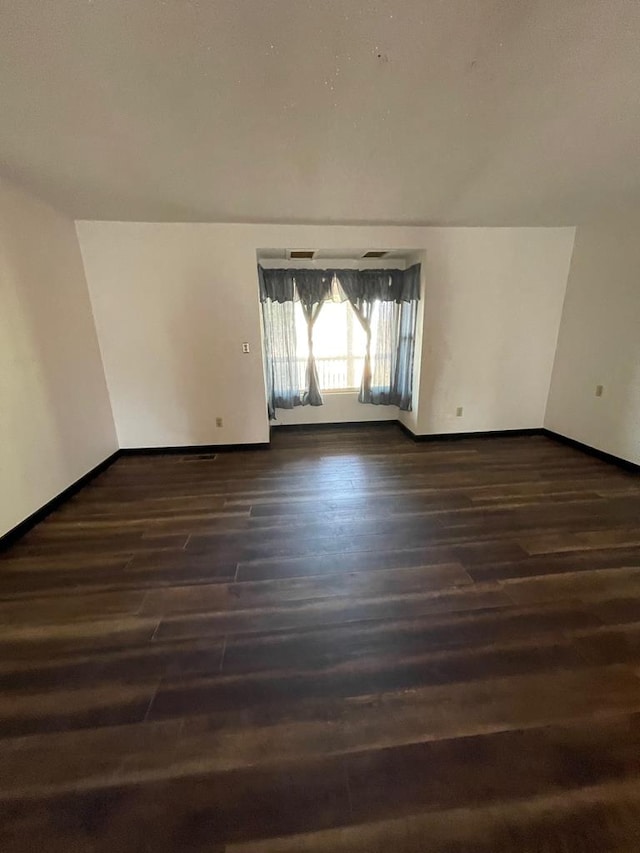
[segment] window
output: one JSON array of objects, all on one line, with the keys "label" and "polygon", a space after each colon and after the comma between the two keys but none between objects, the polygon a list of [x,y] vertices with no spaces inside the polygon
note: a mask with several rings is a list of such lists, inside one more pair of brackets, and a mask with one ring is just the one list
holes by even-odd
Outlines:
[{"label": "window", "polygon": [[[349,302],[345,300],[341,302],[325,302],[313,327],[313,340],[314,352],[321,391],[341,390],[356,390],[360,388],[366,345],[366,335]],[[295,313],[297,348],[296,354],[301,388],[304,388],[308,351],[307,325],[300,302],[295,302]]]},{"label": "window", "polygon": [[[322,406],[322,391],[359,390],[358,401],[365,404],[398,406],[402,411],[410,411],[412,399],[413,355],[420,286],[420,264],[415,264],[407,270],[367,270],[335,271],[311,268],[293,272],[288,269],[258,267],[264,327],[265,373],[269,413],[273,417],[277,408],[290,409],[300,405]],[[313,357],[308,351],[309,338],[314,342]],[[306,322],[307,312],[311,312],[312,328]],[[306,371],[310,358],[312,370]]]}]

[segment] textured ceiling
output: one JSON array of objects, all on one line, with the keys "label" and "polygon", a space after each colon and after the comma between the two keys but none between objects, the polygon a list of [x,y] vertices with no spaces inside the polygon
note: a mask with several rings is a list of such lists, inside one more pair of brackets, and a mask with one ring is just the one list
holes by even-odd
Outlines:
[{"label": "textured ceiling", "polygon": [[87,0],[2,0],[0,7],[0,170],[79,218],[134,220],[548,225],[580,223],[606,213],[633,209],[640,201],[640,1],[631,0]]}]

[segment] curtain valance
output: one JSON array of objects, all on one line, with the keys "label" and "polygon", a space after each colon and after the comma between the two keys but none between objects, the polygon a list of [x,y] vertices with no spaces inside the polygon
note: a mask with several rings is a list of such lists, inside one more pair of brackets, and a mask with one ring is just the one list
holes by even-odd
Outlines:
[{"label": "curtain valance", "polygon": [[294,270],[290,269],[265,269],[260,265],[258,265],[258,270],[260,297],[260,302],[265,302],[269,300],[280,303],[294,301],[295,293]]},{"label": "curtain valance", "polygon": [[420,263],[405,270],[397,269],[367,269],[363,270],[349,269],[269,269],[258,266],[261,301],[286,302],[302,298],[303,302],[318,303],[328,300],[341,301],[348,300],[394,302],[398,303],[418,301],[420,292]]}]

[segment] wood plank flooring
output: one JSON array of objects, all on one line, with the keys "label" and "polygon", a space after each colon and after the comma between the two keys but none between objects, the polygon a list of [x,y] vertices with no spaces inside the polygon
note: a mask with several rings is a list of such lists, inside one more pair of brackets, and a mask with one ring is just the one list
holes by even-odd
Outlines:
[{"label": "wood plank flooring", "polygon": [[210,853],[404,853],[638,851],[640,846],[640,478],[543,437],[492,438],[415,444],[393,425],[275,433],[270,451],[124,457],[0,557],[0,850],[93,853],[117,851],[206,851]]}]

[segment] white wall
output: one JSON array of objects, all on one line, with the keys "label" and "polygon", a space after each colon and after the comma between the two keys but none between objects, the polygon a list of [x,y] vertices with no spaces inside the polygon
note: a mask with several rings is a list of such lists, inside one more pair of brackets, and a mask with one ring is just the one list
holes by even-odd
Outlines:
[{"label": "white wall", "polygon": [[[547,428],[640,465],[640,238],[640,221],[628,219],[578,228],[565,301],[545,422]],[[595,386],[604,385],[603,397],[595,397]]]},{"label": "white wall", "polygon": [[[77,225],[120,445],[124,447],[259,442],[268,440],[255,250],[268,247],[329,247],[336,250],[358,247],[419,251],[425,266],[424,330],[417,410],[406,422],[418,433],[538,427],[542,424],[575,229],[487,229],[366,226],[302,226],[81,222]],[[240,351],[243,340],[252,344],[249,356]],[[215,416],[224,417],[224,428],[215,429]],[[457,405],[464,406],[464,418],[454,418]]]},{"label": "white wall", "polygon": [[368,404],[362,404],[358,402],[358,391],[341,391],[339,392],[323,392],[323,405],[319,407],[305,406],[300,406],[290,410],[277,410],[277,419],[271,423],[273,427],[292,424],[311,424],[367,422],[387,420],[396,421],[400,412],[396,406],[379,406]]},{"label": "white wall", "polygon": [[[217,443],[255,443],[268,441],[269,433],[261,351],[261,335],[255,249],[261,244],[252,239],[252,229],[239,226],[81,222],[77,224],[120,447],[172,446]],[[241,353],[241,344],[249,341],[251,354]],[[223,417],[223,428],[215,428],[215,417]]]},{"label": "white wall", "polygon": [[113,422],[78,244],[73,222],[10,185],[0,181],[0,536],[12,528],[112,453],[117,447]]},{"label": "white wall", "polygon": [[[426,235],[424,269],[426,297],[424,307],[421,372],[416,431],[424,434],[542,427],[575,231],[571,228],[546,229],[508,228],[429,228]],[[456,408],[463,407],[463,417],[456,417]]]}]

